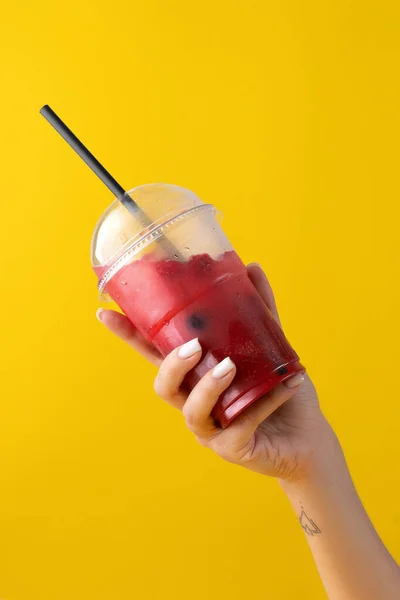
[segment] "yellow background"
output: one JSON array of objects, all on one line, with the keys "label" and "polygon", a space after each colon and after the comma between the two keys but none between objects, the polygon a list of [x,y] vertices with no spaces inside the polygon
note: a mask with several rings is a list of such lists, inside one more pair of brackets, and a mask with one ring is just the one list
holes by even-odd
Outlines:
[{"label": "yellow background", "polygon": [[106,332],[94,318],[99,299],[89,261],[89,243],[96,220],[111,200],[110,194],[38,114],[41,104],[50,103],[126,187],[160,180],[186,186],[225,212],[225,228],[244,260],[262,262],[274,286],[287,333],[315,380],[325,410],[341,438],[360,493],[381,535],[395,556],[400,559],[399,419],[399,264],[400,14],[397,1],[330,0],[278,1],[107,1],[29,2],[5,2],[0,21],[1,67],[1,239],[0,596],[3,600],[162,599],[324,598],[324,593],[294,514],[276,483],[228,465],[198,446],[184,427],[180,415],[162,405],[152,393],[153,369]]}]

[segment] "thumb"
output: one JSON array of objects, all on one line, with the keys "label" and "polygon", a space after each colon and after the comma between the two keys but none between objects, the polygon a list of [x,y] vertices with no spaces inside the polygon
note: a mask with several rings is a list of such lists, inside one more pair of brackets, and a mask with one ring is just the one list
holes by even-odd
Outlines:
[{"label": "thumb", "polygon": [[261,398],[235,419],[231,425],[221,434],[225,439],[229,439],[230,443],[236,447],[245,445],[257,429],[259,425],[263,422],[277,409],[293,397],[298,392],[299,388],[304,382],[304,375],[301,373],[293,376]]},{"label": "thumb", "polygon": [[277,309],[273,292],[269,282],[264,272],[261,267],[258,263],[252,263],[247,266],[247,269],[249,278],[257,290],[263,300],[280,326],[281,325]]}]

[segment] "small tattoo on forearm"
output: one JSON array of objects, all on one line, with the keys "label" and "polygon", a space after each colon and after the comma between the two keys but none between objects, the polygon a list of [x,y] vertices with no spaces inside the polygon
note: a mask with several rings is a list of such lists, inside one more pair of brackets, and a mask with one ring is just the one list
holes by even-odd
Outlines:
[{"label": "small tattoo on forearm", "polygon": [[321,531],[314,521],[309,518],[305,512],[303,506],[301,506],[301,513],[299,517],[300,524],[306,534],[313,536],[321,533]]}]

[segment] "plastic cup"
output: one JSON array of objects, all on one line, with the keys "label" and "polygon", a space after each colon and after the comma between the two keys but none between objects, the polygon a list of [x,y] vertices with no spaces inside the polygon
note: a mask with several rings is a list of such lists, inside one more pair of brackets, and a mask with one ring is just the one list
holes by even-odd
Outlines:
[{"label": "plastic cup", "polygon": [[183,343],[198,337],[203,350],[201,361],[186,377],[185,383],[191,390],[202,377],[225,357],[230,356],[237,368],[235,379],[216,404],[212,415],[223,428],[251,404],[287,378],[305,369],[248,277],[246,267],[235,252],[219,224],[217,211],[212,205],[203,203],[195,194],[181,187],[163,184],[151,184],[136,188],[128,193],[149,218],[150,225],[144,228],[143,223],[116,200],[98,221],[92,240],[91,257],[100,292],[114,301],[143,335],[164,356]]}]

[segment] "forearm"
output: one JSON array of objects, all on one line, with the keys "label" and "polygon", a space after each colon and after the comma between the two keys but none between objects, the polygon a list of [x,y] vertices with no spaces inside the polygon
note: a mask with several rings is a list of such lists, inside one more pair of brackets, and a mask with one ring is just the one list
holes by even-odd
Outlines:
[{"label": "forearm", "polygon": [[299,518],[300,523],[304,530],[321,577],[330,600],[400,600],[400,569],[387,550],[374,529],[362,505],[352,481],[339,443],[330,428],[328,428],[322,456],[317,469],[300,482],[282,482],[282,486]]}]

